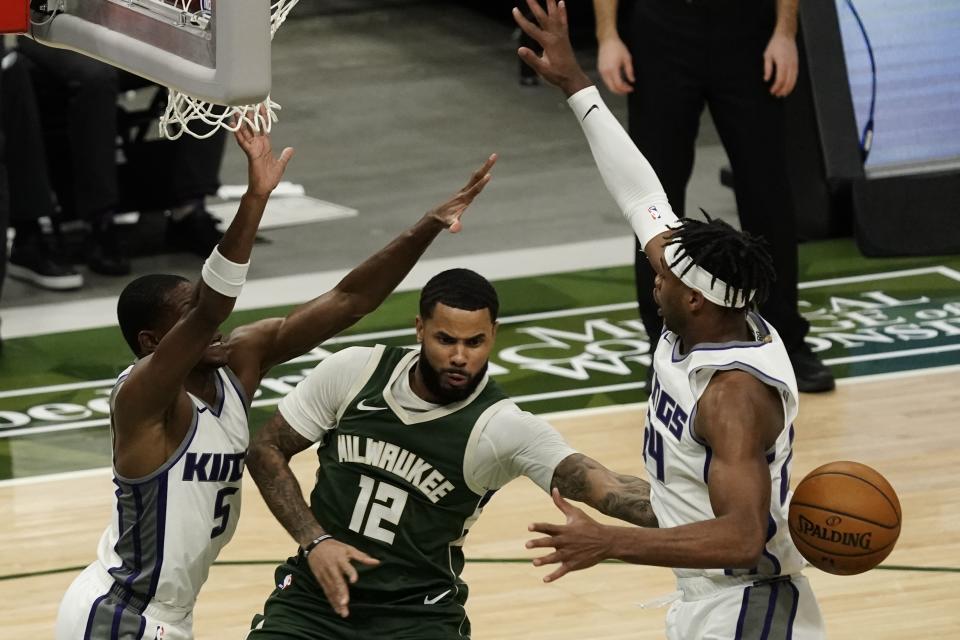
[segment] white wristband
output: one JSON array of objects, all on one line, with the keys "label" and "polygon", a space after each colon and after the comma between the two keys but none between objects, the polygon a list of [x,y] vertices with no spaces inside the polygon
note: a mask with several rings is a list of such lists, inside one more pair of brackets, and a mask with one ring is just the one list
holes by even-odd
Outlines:
[{"label": "white wristband", "polygon": [[579,91],[568,99],[568,103],[579,121],[590,146],[598,169],[610,193],[614,198],[643,246],[656,236],[668,230],[678,222],[659,180],[649,163],[605,104],[595,86],[590,86]]},{"label": "white wristband", "polygon": [[212,252],[205,262],[202,269],[202,279],[210,288],[222,295],[235,298],[239,296],[245,281],[250,262],[236,263],[226,258],[218,251],[218,247],[214,247]]}]

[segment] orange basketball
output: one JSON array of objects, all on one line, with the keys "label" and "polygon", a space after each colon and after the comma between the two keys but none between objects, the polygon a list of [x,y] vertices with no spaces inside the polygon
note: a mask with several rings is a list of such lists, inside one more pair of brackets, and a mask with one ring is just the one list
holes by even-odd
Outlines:
[{"label": "orange basketball", "polygon": [[789,527],[792,539],[800,552],[811,564],[826,572],[839,575],[851,575],[861,573],[874,567],[890,554],[899,535],[901,526],[901,508],[896,493],[884,477],[868,466],[851,461],[839,461],[823,465],[809,473],[796,488],[789,507]]}]

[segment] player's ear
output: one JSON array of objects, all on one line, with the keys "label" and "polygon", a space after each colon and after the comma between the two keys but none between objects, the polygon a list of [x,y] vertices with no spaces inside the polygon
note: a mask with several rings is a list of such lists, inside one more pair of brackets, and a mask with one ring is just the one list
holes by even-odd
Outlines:
[{"label": "player's ear", "polygon": [[137,335],[138,343],[141,356],[145,356],[154,352],[160,340],[154,332],[150,330],[141,330]]},{"label": "player's ear", "polygon": [[420,315],[417,315],[415,321],[416,337],[417,343],[422,344],[423,340],[423,332],[424,324],[422,319]]},{"label": "player's ear", "polygon": [[686,300],[690,310],[695,312],[701,310],[705,304],[706,300],[702,293],[698,289],[688,288],[686,296]]}]

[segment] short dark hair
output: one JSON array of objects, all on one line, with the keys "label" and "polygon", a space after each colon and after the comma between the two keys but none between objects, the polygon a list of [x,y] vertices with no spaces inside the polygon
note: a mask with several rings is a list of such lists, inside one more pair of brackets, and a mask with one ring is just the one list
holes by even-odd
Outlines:
[{"label": "short dark hair", "polygon": [[181,276],[168,274],[151,274],[136,278],[125,287],[118,299],[117,312],[119,326],[128,345],[137,357],[142,356],[137,335],[143,330],[152,328],[165,312],[168,294],[182,283],[190,281]]},{"label": "short dark hair", "polygon": [[450,307],[469,311],[488,309],[492,322],[497,320],[499,308],[499,300],[495,289],[487,279],[472,270],[459,268],[444,271],[434,276],[421,290],[419,309],[421,318],[430,318],[436,304],[441,303]]},{"label": "short dark hair", "polygon": [[727,284],[724,300],[744,299],[752,290],[757,291],[751,302],[757,306],[765,301],[776,278],[772,260],[766,249],[765,240],[737,230],[722,220],[712,218],[703,210],[706,221],[687,218],[682,220],[680,226],[674,229],[668,244],[677,244],[681,248],[674,263],[667,266],[674,267],[689,255],[693,262]]}]

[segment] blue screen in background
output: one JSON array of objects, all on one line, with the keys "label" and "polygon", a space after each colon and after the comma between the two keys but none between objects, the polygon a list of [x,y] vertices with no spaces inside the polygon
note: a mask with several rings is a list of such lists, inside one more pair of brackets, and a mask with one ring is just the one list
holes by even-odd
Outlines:
[{"label": "blue screen in background", "polygon": [[[960,167],[960,0],[851,0],[860,17],[874,52],[877,84],[872,147],[864,165],[869,175],[914,173]],[[867,124],[870,112],[872,75],[867,45],[847,0],[836,0],[837,10],[859,135]]]}]

